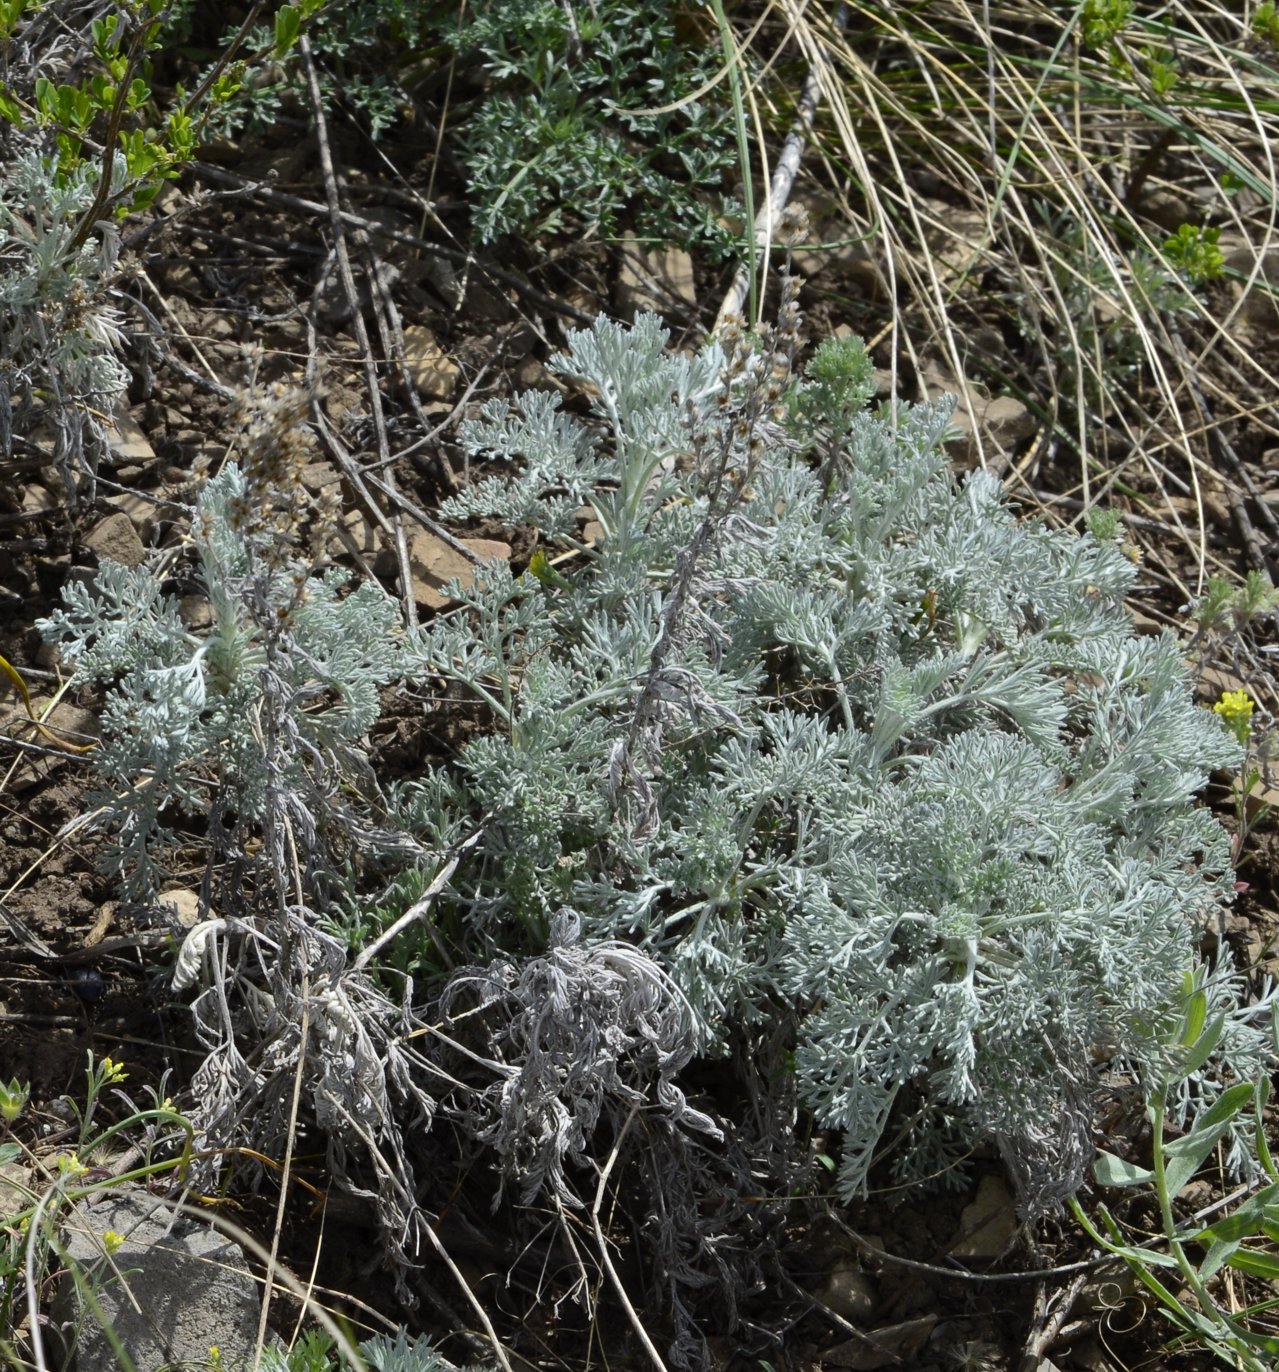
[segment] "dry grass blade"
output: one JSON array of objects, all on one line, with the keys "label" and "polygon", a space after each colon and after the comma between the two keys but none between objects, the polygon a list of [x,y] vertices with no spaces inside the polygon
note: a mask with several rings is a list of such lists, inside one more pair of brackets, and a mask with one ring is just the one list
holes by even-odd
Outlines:
[{"label": "dry grass blade", "polygon": [[[1272,58],[1236,13],[1179,3],[1105,27],[1102,7],[1083,4],[1066,13],[1033,0],[995,5],[954,0],[912,9],[877,3],[851,4],[846,32],[816,7],[786,0],[789,36],[823,90],[814,136],[850,227],[869,241],[893,305],[888,365],[922,372],[930,361],[958,383],[1014,395],[1044,419],[1048,432],[1035,466],[1068,454],[1077,468],[1068,490],[1086,509],[1121,494],[1139,497],[1138,511],[1157,516],[1188,548],[1200,583],[1210,563],[1205,530],[1205,488],[1221,482],[1219,429],[1242,422],[1238,400],[1205,410],[1195,394],[1231,390],[1222,376],[1239,375],[1253,392],[1267,383],[1240,321],[1266,294],[1265,263],[1279,220],[1274,141],[1279,125]],[[1236,289],[1177,256],[1168,236],[1185,224],[1189,240],[1219,230]],[[1004,324],[1004,341],[992,345],[992,315]],[[1276,417],[1268,413],[1259,427],[1273,435]],[[990,461],[978,431],[979,459]]]}]

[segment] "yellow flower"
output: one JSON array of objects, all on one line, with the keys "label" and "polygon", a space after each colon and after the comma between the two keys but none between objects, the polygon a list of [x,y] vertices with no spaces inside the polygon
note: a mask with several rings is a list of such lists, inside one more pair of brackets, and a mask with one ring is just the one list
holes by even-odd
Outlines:
[{"label": "yellow flower", "polygon": [[74,1154],[64,1154],[58,1156],[57,1165],[60,1176],[77,1177],[86,1173],[90,1169]]},{"label": "yellow flower", "polygon": [[1255,705],[1247,690],[1224,691],[1217,703],[1212,707],[1241,744],[1246,744],[1252,732],[1251,718]]},{"label": "yellow flower", "polygon": [[114,1255],[125,1242],[125,1237],[114,1230],[108,1230],[103,1235],[103,1241],[106,1252],[110,1255]]},{"label": "yellow flower", "polygon": [[119,1083],[126,1079],[128,1074],[124,1070],[124,1061],[116,1062],[108,1056],[101,1059],[100,1068],[103,1084]]}]

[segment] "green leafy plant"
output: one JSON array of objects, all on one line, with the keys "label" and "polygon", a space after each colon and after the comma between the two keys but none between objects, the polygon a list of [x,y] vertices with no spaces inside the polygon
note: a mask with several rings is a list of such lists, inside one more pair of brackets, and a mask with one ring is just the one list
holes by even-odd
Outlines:
[{"label": "green leafy plant", "polygon": [[1279,593],[1265,574],[1251,569],[1240,583],[1232,582],[1228,577],[1211,576],[1205,591],[1192,609],[1197,631],[1191,645],[1196,647],[1205,636],[1218,635],[1247,636],[1279,606]]},{"label": "green leafy plant", "polygon": [[726,102],[711,87],[717,71],[719,53],[706,34],[680,39],[681,11],[666,0],[605,0],[585,11],[546,0],[483,0],[471,7],[447,35],[464,65],[482,69],[489,87],[460,124],[458,143],[470,182],[474,222],[484,242],[508,233],[534,237],[555,231],[615,237],[630,215],[640,236],[702,245],[721,258],[737,245],[721,221],[738,211],[720,189],[736,164]]},{"label": "green leafy plant", "polygon": [[12,1125],[20,1116],[29,1098],[29,1085],[20,1082],[15,1076],[6,1084],[0,1081],[0,1119],[7,1125]]},{"label": "green leafy plant", "polygon": [[[11,1334],[24,1324],[34,1365],[42,1365],[44,1356],[37,1302],[38,1287],[51,1269],[70,1270],[89,1307],[95,1308],[94,1291],[103,1274],[71,1261],[59,1231],[69,1207],[92,1195],[173,1174],[184,1175],[191,1161],[196,1137],[189,1119],[156,1093],[151,1105],[138,1105],[118,1089],[129,1076],[122,1062],[88,1053],[83,1098],[68,1094],[65,1099],[77,1123],[74,1146],[51,1159],[10,1138],[0,1145],[0,1165],[24,1164],[30,1182],[11,1185],[8,1195],[26,1195],[16,1208],[0,1217],[0,1331],[0,1353],[11,1367],[28,1366]],[[28,1089],[15,1081],[2,1091],[4,1131],[10,1134],[27,1098]],[[106,1170],[113,1151],[125,1140],[141,1147],[137,1161],[122,1170]],[[97,1119],[109,1087],[125,1108],[111,1124],[101,1125]],[[109,1230],[102,1242],[108,1258],[124,1240]],[[18,1317],[25,1296],[29,1320]]]},{"label": "green leafy plant", "polygon": [[[286,103],[304,96],[306,80],[298,56],[297,39],[305,33],[311,46],[321,92],[328,106],[361,116],[375,140],[396,123],[407,106],[402,80],[418,61],[417,53],[431,35],[432,10],[408,0],[356,0],[336,5],[323,0],[302,0],[295,4],[281,4],[268,22],[255,8],[244,26],[227,28],[201,84],[207,84],[220,70],[226,98],[218,101],[208,127],[226,136],[272,127]],[[189,32],[192,18],[191,5],[176,7],[170,22],[170,41],[179,41]],[[233,63],[226,63],[224,54],[233,49],[238,55]]]},{"label": "green leafy plant", "polygon": [[1218,245],[1220,229],[1184,224],[1163,245],[1164,255],[1170,263],[1195,286],[1221,277],[1224,266],[1224,257]]},{"label": "green leafy plant", "polygon": [[[98,194],[71,242],[74,248],[86,241],[100,219],[114,213],[117,217],[145,208],[195,151],[200,101],[180,99],[162,120],[155,122],[150,82],[150,55],[161,45],[168,0],[132,0],[118,11],[91,19],[84,35],[95,72],[85,77],[74,64],[67,64],[75,78],[61,81],[44,73],[51,64],[41,64],[34,78],[22,63],[13,68],[31,81],[29,91],[16,81],[3,87],[0,112],[16,128],[51,134],[57,155],[48,163],[53,178],[63,183],[87,162],[94,167]],[[15,40],[18,21],[26,5],[11,5],[8,17],[0,15],[0,30]]]},{"label": "green leafy plant", "polygon": [[1084,41],[1091,47],[1102,48],[1120,35],[1129,24],[1133,10],[1132,0],[1086,0],[1082,7],[1081,26]]},{"label": "green leafy plant", "polygon": [[[1226,1268],[1273,1283],[1279,1275],[1279,1176],[1267,1146],[1265,1113],[1269,1098],[1269,1080],[1264,1076],[1228,1086],[1210,1107],[1192,1114],[1182,1130],[1170,1136],[1167,1127],[1171,1095],[1205,1066],[1226,1031],[1228,1011],[1211,1012],[1201,974],[1185,978],[1183,1018],[1163,1073],[1146,1084],[1147,1112],[1151,1127],[1152,1166],[1140,1167],[1109,1153],[1101,1153],[1092,1169],[1098,1185],[1108,1188],[1150,1188],[1158,1203],[1161,1230],[1159,1246],[1132,1243],[1106,1205],[1097,1203],[1100,1226],[1091,1219],[1076,1196],[1069,1201],[1073,1214],[1099,1246],[1123,1259],[1179,1331],[1241,1372],[1266,1372],[1279,1356],[1279,1339],[1267,1332],[1260,1317],[1276,1305],[1270,1298],[1241,1309],[1227,1309],[1214,1290],[1213,1279]],[[1259,1184],[1245,1199],[1208,1224],[1178,1219],[1174,1207],[1179,1196],[1229,1134],[1249,1133],[1255,1150],[1248,1171]]]},{"label": "green leafy plant", "polygon": [[152,56],[164,41],[166,0],[133,0],[84,24],[72,22],[77,7],[62,0],[36,7],[8,0],[0,12],[0,39],[7,59],[0,89],[0,139],[8,164],[0,185],[0,458],[12,458],[16,444],[28,456],[51,450],[70,501],[90,500],[112,413],[129,379],[119,357],[124,342],[116,290],[121,238],[115,221],[146,208],[194,154],[212,110],[227,97],[225,66],[231,55],[224,52],[209,79],[190,95],[179,88],[168,110],[157,109],[151,86]]},{"label": "green leafy plant", "polygon": [[1273,47],[1279,48],[1279,8],[1270,0],[1266,0],[1253,11],[1252,24],[1253,32],[1257,38]]}]

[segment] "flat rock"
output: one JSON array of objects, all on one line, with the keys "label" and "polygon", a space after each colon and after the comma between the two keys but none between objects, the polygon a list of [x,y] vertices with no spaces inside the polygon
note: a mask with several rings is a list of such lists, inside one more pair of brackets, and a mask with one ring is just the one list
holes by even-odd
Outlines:
[{"label": "flat rock", "polygon": [[197,593],[192,593],[181,597],[179,604],[179,613],[185,626],[194,631],[210,628],[213,624],[215,618],[212,604],[207,596]]},{"label": "flat rock", "polygon": [[921,378],[931,399],[946,393],[956,397],[957,403],[952,419],[952,431],[944,446],[948,454],[959,466],[969,470],[983,464],[999,473],[1007,468],[1018,446],[1036,432],[1037,421],[1024,404],[1012,396],[989,397],[982,388],[961,378],[957,379],[946,367],[930,362],[923,370]]},{"label": "flat rock", "polygon": [[143,543],[149,542],[153,537],[155,532],[157,507],[154,502],[132,491],[123,491],[106,496],[106,503],[114,510],[126,515],[133,525]]},{"label": "flat rock", "polygon": [[1003,1179],[994,1173],[981,1177],[975,1198],[962,1212],[958,1235],[949,1248],[950,1255],[965,1261],[997,1259],[1005,1253],[1016,1239],[1019,1223],[1015,1199]]},{"label": "flat rock", "polygon": [[697,302],[692,258],[685,250],[673,247],[654,248],[634,240],[622,242],[621,266],[614,292],[615,305],[619,314],[628,317],[639,311],[651,311],[665,318],[673,314],[682,315],[695,310]]},{"label": "flat rock", "polygon": [[61,500],[42,484],[30,483],[23,488],[21,509],[24,513],[31,514],[44,513],[59,507]]},{"label": "flat rock", "polygon": [[423,398],[445,400],[452,395],[460,370],[456,364],[446,356],[430,330],[422,325],[409,325],[404,330],[405,361],[413,384]]},{"label": "flat rock", "polygon": [[[66,1219],[67,1257],[91,1283],[104,1316],[139,1372],[155,1372],[174,1366],[208,1366],[210,1347],[217,1346],[227,1367],[250,1365],[256,1341],[260,1304],[258,1286],[248,1273],[241,1248],[206,1224],[175,1211],[163,1201],[139,1190],[121,1190],[72,1207]],[[65,1330],[77,1330],[63,1372],[97,1372],[120,1364],[99,1322],[80,1296],[69,1271],[62,1276],[54,1301],[53,1318]],[[108,1262],[103,1239],[109,1231],[125,1239]]]},{"label": "flat rock", "polygon": [[[1279,248],[1269,247],[1262,251],[1235,236],[1223,235],[1220,244],[1228,273],[1238,273],[1242,280],[1232,278],[1235,297],[1239,304],[1238,320],[1249,326],[1274,328],[1279,322],[1279,268]],[[1250,277],[1252,281],[1251,288],[1246,290]]]},{"label": "flat rock", "polygon": [[85,538],[85,544],[102,560],[110,560],[135,569],[145,558],[145,549],[129,515],[121,511],[107,516],[96,524]]},{"label": "flat rock", "polygon": [[199,921],[200,909],[200,892],[187,888],[177,888],[162,892],[158,898],[158,903],[172,912],[183,927],[190,929]]},{"label": "flat rock", "polygon": [[1036,432],[1037,422],[1034,416],[1022,402],[1011,396],[995,396],[983,409],[980,421],[982,428],[1003,454],[1010,457],[1017,445],[1029,438]]},{"label": "flat rock", "polygon": [[864,1323],[872,1317],[876,1308],[877,1293],[874,1280],[852,1261],[840,1260],[832,1271],[829,1280],[816,1294],[823,1304],[848,1321],[855,1323]]},{"label": "flat rock", "polygon": [[[428,530],[418,530],[410,537],[409,560],[415,599],[419,606],[436,610],[444,608],[453,602],[443,593],[443,587],[456,578],[465,587],[472,586],[480,566]],[[478,538],[466,538],[458,540],[482,561],[509,560],[511,553],[510,545],[501,541]],[[393,551],[385,549],[377,556],[376,569],[382,575],[393,575],[398,568]]]}]

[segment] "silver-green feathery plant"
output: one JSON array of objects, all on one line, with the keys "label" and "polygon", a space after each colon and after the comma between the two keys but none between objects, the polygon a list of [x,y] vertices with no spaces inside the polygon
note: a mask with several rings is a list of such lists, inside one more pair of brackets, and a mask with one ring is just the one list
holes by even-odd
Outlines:
[{"label": "silver-green feathery plant", "polygon": [[[449,503],[453,516],[497,514],[574,542],[573,509],[588,501],[605,533],[571,570],[541,580],[496,569],[466,596],[469,612],[435,622],[414,650],[423,668],[476,693],[492,725],[456,761],[460,803],[491,813],[484,844],[453,885],[468,928],[498,948],[542,932],[555,912],[571,911],[586,941],[626,939],[668,970],[694,1010],[703,1050],[717,1054],[757,1023],[790,1024],[799,1100],[822,1125],[843,1131],[840,1191],[861,1192],[880,1156],[902,1177],[936,1176],[983,1139],[999,1142],[1033,1208],[1067,1195],[1083,1178],[1099,1058],[1153,1072],[1201,929],[1231,892],[1227,836],[1193,794],[1239,751],[1218,720],[1195,705],[1175,637],[1137,635],[1124,604],[1135,570],[1117,546],[1017,520],[986,473],[955,481],[941,453],[950,407],[864,409],[870,367],[858,343],[825,344],[799,383],[787,376],[788,348],[736,338],[679,356],[651,317],[575,333],[557,369],[587,384],[591,415],[581,419],[545,393],[490,407],[462,432],[471,453],[513,462],[512,477],[485,481]],[[1244,1078],[1262,1069],[1265,1041],[1236,1016],[1222,1051]],[[1220,1089],[1215,1070],[1188,1082],[1177,1110]],[[1236,991],[1224,964],[1211,986],[1223,1005]]]},{"label": "silver-green feathery plant", "polygon": [[[496,562],[454,591],[459,607],[409,636],[380,590],[309,571],[289,496],[304,458],[288,396],[269,396],[245,415],[242,466],[208,483],[193,530],[213,628],[188,629],[150,571],[107,567],[45,624],[87,681],[107,688],[100,767],[122,875],[145,895],[178,814],[204,811],[212,839],[237,797],[220,911],[186,939],[177,982],[201,981],[195,1016],[211,1055],[200,1077],[208,1137],[279,1151],[298,1070],[337,1175],[374,1195],[391,1253],[408,1272],[428,1240],[423,1181],[440,1170],[439,1116],[524,1199],[589,1211],[601,1149],[615,1149],[652,1211],[643,1244],[673,1319],[675,1363],[697,1362],[698,1289],[732,1300],[763,1241],[742,1198],[766,1183],[793,1193],[796,1117],[839,1135],[841,1193],[863,1192],[879,1164],[900,1179],[953,1176],[974,1145],[997,1143],[1034,1212],[1073,1192],[1083,1178],[1102,1065],[1157,1080],[1202,930],[1232,893],[1227,835],[1194,797],[1212,769],[1237,765],[1240,747],[1216,715],[1195,706],[1175,637],[1138,635],[1124,604],[1135,570],[1116,543],[1017,520],[985,473],[954,480],[941,450],[949,406],[868,408],[871,366],[859,343],[825,343],[798,376],[799,313],[788,285],[778,326],[753,339],[735,327],[691,356],[672,352],[658,320],[594,324],[553,365],[586,393],[582,414],[538,393],[487,408],[461,435],[471,454],[512,467],[448,502],[445,517],[502,516],[576,556],[553,563],[540,548],[522,576]],[[1267,1040],[1224,961],[1199,981],[1222,1030],[1214,1053],[1169,1094],[1167,1117],[1181,1122],[1269,1064]],[[382,686],[395,680],[450,709],[466,745],[407,778],[377,777],[366,742]],[[696,1058],[722,1058],[714,1103],[696,1093]],[[354,874],[335,905],[340,856]]]},{"label": "silver-green feathery plant", "polygon": [[129,380],[117,352],[122,342],[118,317],[109,295],[119,251],[119,235],[113,225],[104,222],[83,245],[74,241],[83,217],[96,200],[101,171],[88,163],[60,176],[56,161],[27,148],[16,155],[0,181],[0,456],[11,457],[16,440],[30,439],[43,428],[70,497],[91,482],[106,444],[103,414],[109,414]]}]

